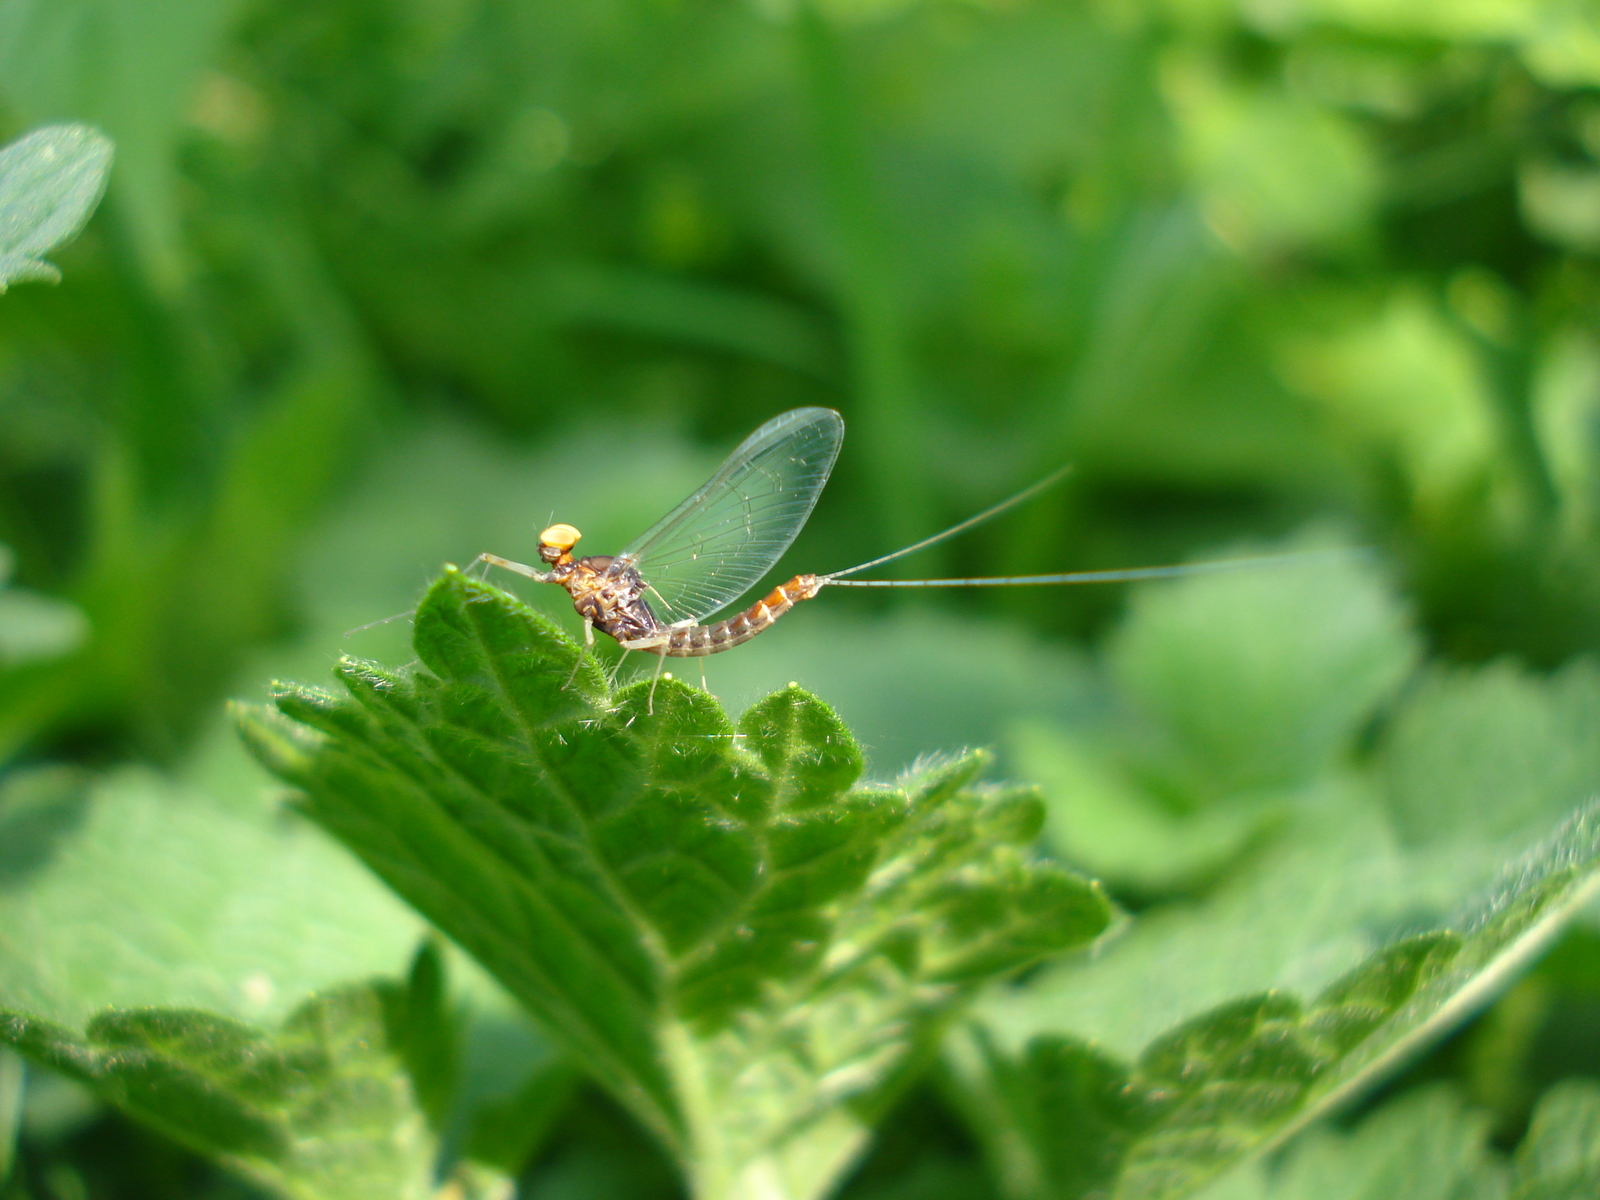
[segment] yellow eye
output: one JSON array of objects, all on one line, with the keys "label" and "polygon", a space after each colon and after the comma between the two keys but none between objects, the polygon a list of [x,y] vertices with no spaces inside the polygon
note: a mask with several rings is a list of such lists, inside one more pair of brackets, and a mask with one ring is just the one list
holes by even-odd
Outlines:
[{"label": "yellow eye", "polygon": [[542,531],[539,538],[541,547],[549,547],[568,552],[580,539],[582,535],[575,527],[565,524],[555,524]]}]

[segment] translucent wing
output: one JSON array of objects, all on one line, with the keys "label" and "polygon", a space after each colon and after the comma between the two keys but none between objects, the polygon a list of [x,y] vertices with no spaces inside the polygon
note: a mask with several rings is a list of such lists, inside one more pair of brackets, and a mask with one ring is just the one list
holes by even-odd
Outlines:
[{"label": "translucent wing", "polygon": [[770,570],[804,526],[833,467],[843,436],[843,418],[831,409],[809,407],[791,410],[762,425],[739,446],[704,485],[621,553],[616,561],[632,563],[652,589],[664,622],[703,621],[741,595]]}]

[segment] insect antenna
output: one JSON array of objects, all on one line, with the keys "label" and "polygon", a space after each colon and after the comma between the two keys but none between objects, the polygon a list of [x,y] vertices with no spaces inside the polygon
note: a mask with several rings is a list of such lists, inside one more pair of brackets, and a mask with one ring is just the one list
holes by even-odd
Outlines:
[{"label": "insect antenna", "polygon": [[[1071,470],[1070,463],[1003,501],[943,531],[894,552],[847,569],[818,577],[823,583],[835,583],[850,575],[882,565],[946,540],[998,516],[1063,479]],[[873,582],[876,587],[884,584]]]}]

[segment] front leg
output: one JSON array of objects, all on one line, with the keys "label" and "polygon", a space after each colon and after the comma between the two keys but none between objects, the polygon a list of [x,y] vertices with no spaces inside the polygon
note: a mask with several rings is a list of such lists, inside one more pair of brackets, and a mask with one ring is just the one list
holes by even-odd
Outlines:
[{"label": "front leg", "polygon": [[467,574],[481,564],[485,566],[496,566],[513,572],[538,582],[551,582],[553,573],[487,553],[480,553],[465,570]]}]

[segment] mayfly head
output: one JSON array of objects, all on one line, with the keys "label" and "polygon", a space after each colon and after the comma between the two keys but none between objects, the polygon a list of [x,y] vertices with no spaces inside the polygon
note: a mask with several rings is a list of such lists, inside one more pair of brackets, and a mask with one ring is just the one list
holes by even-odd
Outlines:
[{"label": "mayfly head", "polygon": [[575,527],[565,524],[555,524],[542,531],[539,540],[539,555],[542,561],[552,564],[558,564],[570,561],[572,548],[580,539],[582,535]]}]

